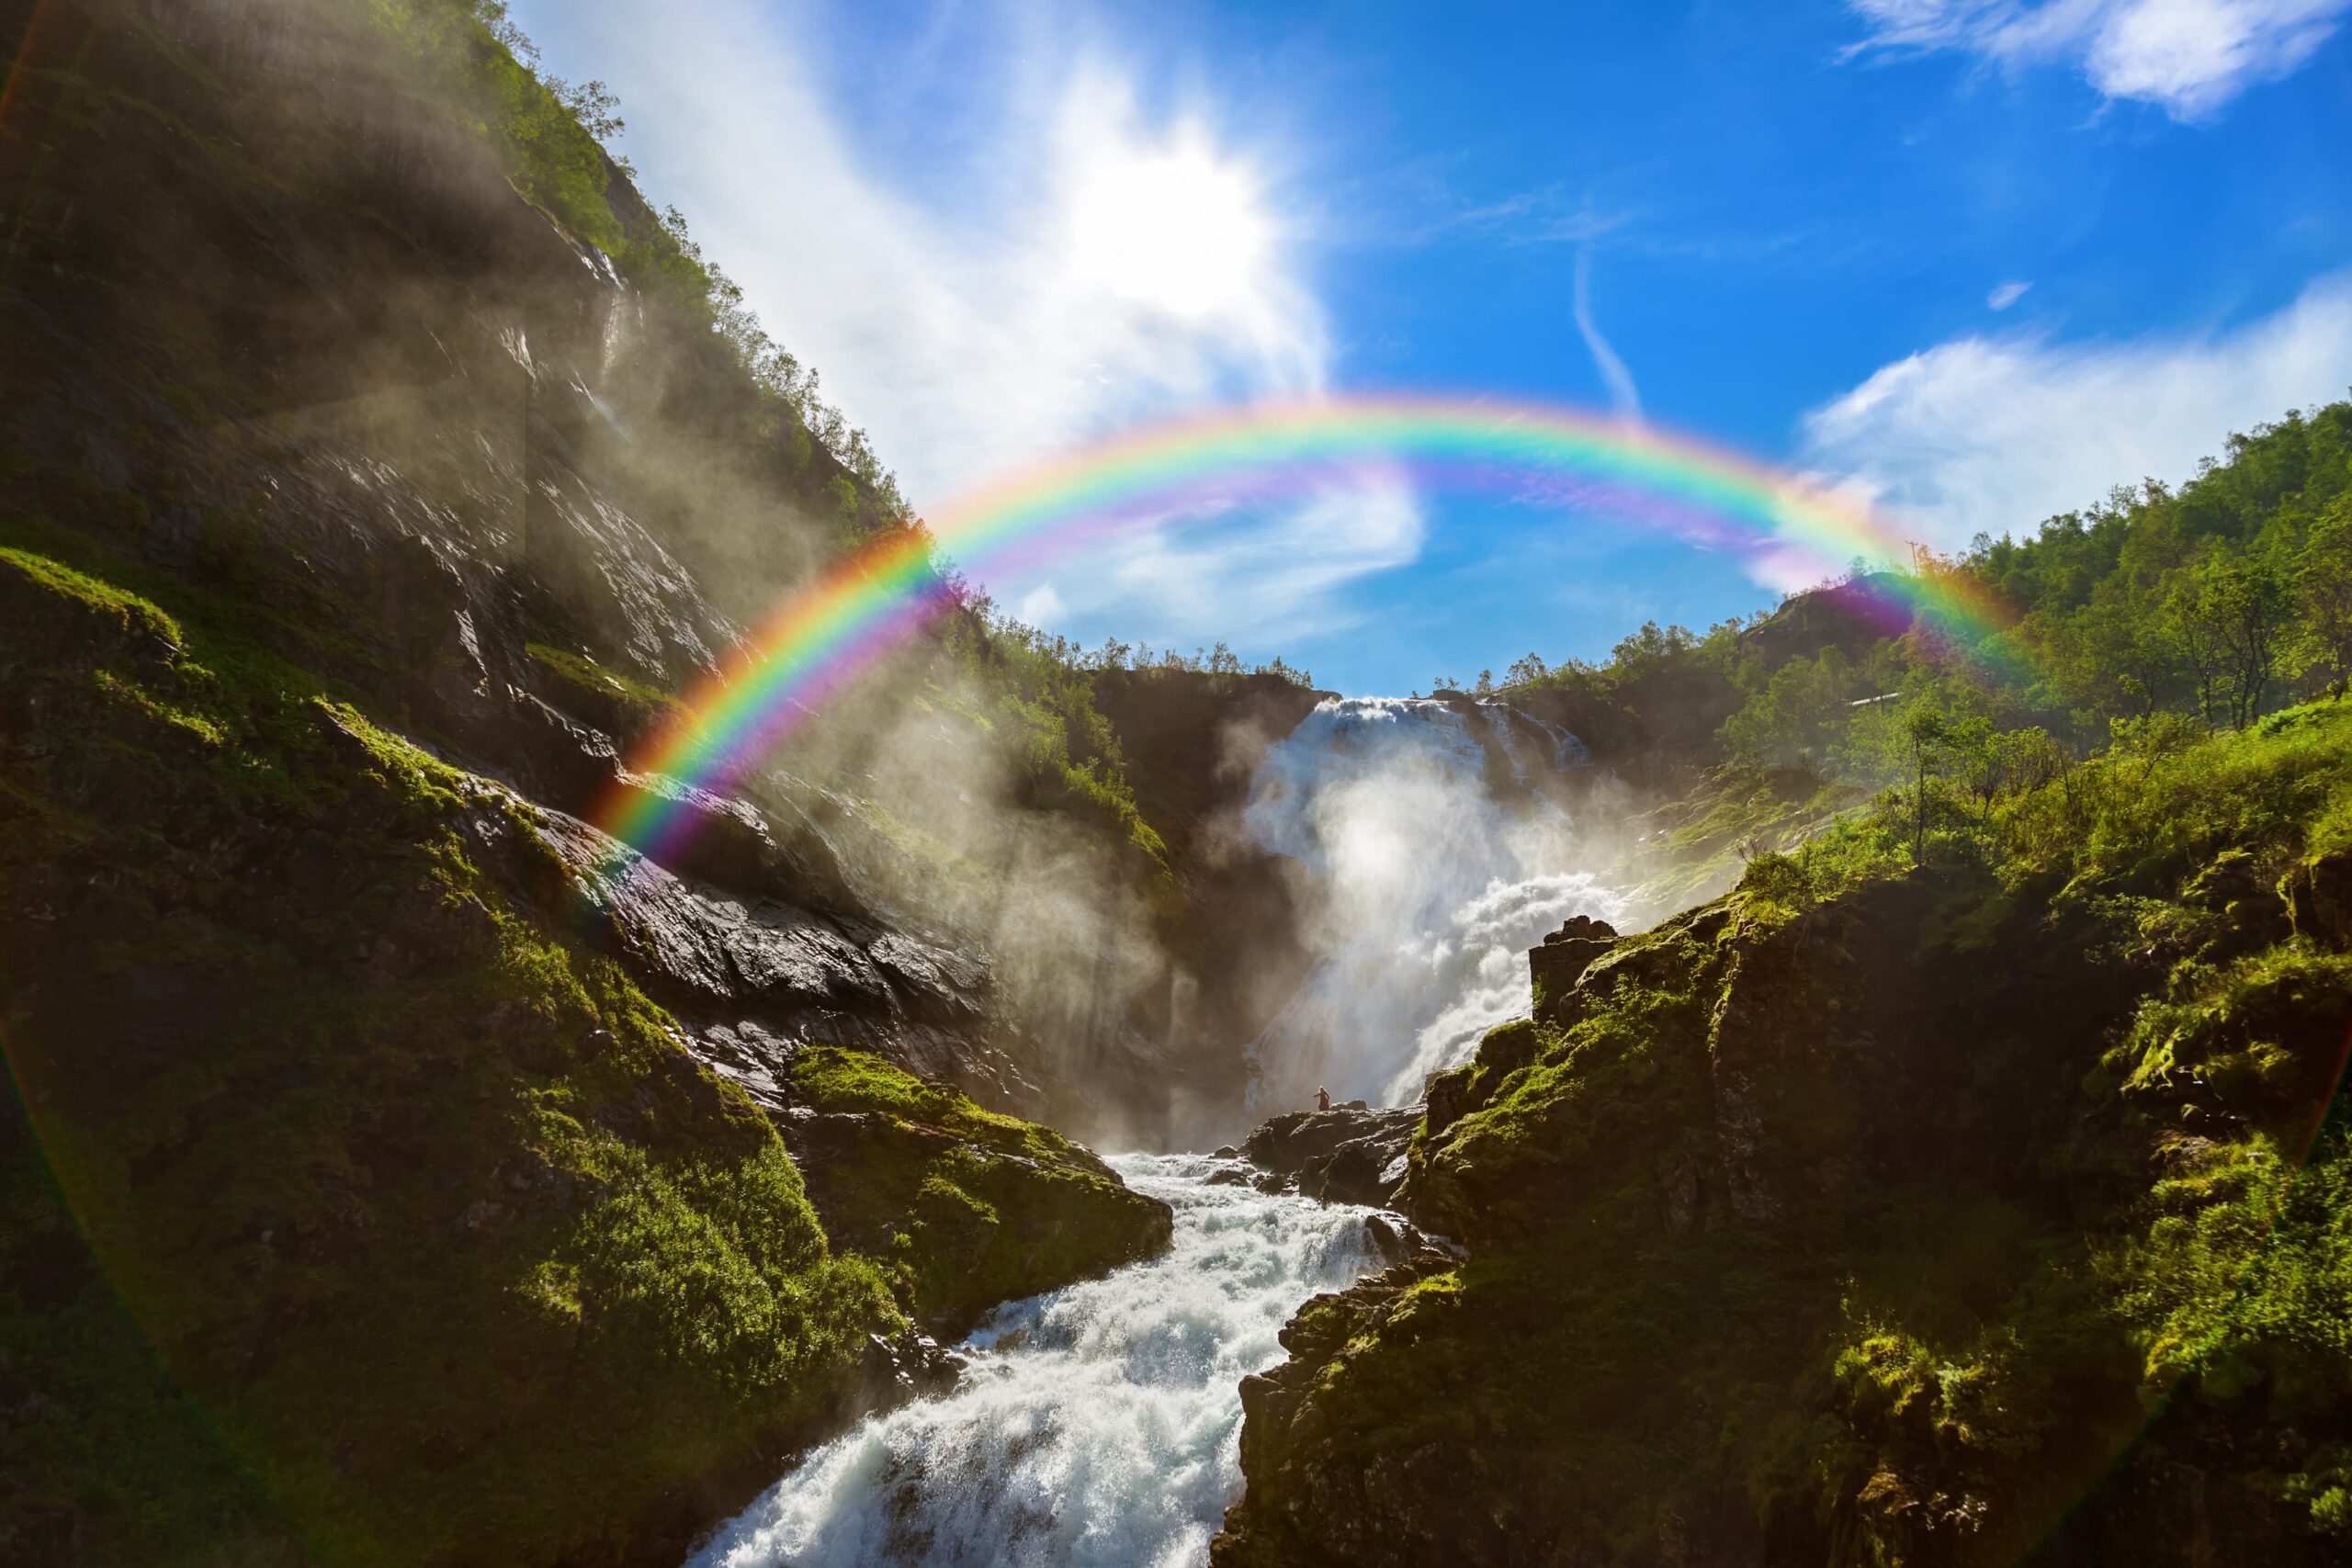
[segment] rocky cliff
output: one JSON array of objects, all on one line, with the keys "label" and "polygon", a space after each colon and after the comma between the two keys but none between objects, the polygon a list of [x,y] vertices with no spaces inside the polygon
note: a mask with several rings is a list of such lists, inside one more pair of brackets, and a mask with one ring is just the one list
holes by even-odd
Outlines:
[{"label": "rocky cliff", "polygon": [[[18,51],[0,145],[10,223],[0,314],[0,1032],[16,1087],[0,1119],[0,1556],[11,1562],[619,1562],[661,1560],[776,1472],[783,1452],[943,1372],[920,1328],[955,1332],[993,1301],[1052,1287],[1164,1247],[1169,1214],[1035,1116],[1108,1126],[1150,1073],[1133,999],[1166,983],[1141,921],[1102,899],[1136,852],[1116,821],[1018,797],[968,667],[926,643],[808,731],[808,761],[716,796],[629,770],[626,758],[772,600],[852,541],[900,524],[882,493],[833,456],[715,330],[693,256],[468,6],[54,0],[0,8]],[[591,819],[644,791],[677,798],[699,827],[653,863],[604,837]],[[987,921],[987,897],[1054,877],[1068,916],[1026,948]],[[1106,981],[1096,1009],[1056,1011],[1057,957]],[[1078,1046],[1134,1064],[1090,1081],[1069,1071]]]},{"label": "rocky cliff", "polygon": [[1472,1063],[1433,1081],[1399,1206],[1469,1249],[1459,1266],[1429,1256],[1301,1310],[1283,1336],[1293,1359],[1244,1385],[1246,1493],[1215,1549],[1217,1563],[2337,1563],[2352,1547],[2352,1149],[2335,1095],[2352,1033],[2352,930],[2344,918],[2352,709],[2296,710],[2161,763],[2119,759],[2040,792],[1947,864],[1871,870],[1856,828],[1798,860],[1764,856],[1733,894],[1630,938],[1589,923],[1537,950],[1534,1017],[1495,1030]]}]

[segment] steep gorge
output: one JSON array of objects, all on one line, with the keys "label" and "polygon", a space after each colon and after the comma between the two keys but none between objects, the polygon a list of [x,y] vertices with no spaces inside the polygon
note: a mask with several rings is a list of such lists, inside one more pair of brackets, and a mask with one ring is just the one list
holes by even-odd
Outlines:
[{"label": "steep gorge", "polygon": [[[949,615],[723,795],[631,769],[646,740],[786,591],[904,519],[858,454],[836,455],[718,329],[701,265],[592,139],[455,4],[51,0],[0,6],[23,50],[0,140],[11,223],[0,298],[0,1030],[17,1092],[0,1111],[0,1558],[43,1562],[672,1563],[729,1517],[709,1561],[1149,1557],[1229,1562],[1930,1563],[2340,1562],[2352,1541],[2345,1128],[2326,1114],[2347,1039],[2346,715],[2318,704],[2177,756],[2117,754],[1983,813],[1981,846],[1917,869],[1868,859],[1833,827],[1860,792],[1699,766],[1741,688],[1688,667],[1489,698],[1339,699],[1275,675],[1029,665],[978,613]],[[1764,672],[1862,636],[1850,584],[1739,631]],[[595,825],[654,795],[695,822],[647,860]],[[1381,1111],[1294,1115],[1320,1084]],[[1821,861],[1774,853],[1828,828]]]}]

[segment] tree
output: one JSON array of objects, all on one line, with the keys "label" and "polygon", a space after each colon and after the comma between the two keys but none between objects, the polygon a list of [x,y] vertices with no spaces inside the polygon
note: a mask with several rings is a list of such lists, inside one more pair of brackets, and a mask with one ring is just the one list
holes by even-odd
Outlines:
[{"label": "tree", "polygon": [[1537,654],[1532,651],[1513,662],[1506,672],[1505,684],[1507,688],[1522,688],[1543,683],[1549,672],[1546,662]]},{"label": "tree", "polygon": [[2152,712],[2182,683],[2184,654],[2178,623],[2165,604],[2137,584],[2119,576],[2106,581],[2081,610],[2052,618],[2042,647],[2053,683],[2070,703],[2084,705],[2101,717],[2141,716]]},{"label": "tree", "polygon": [[1858,677],[1851,665],[1838,647],[1825,648],[1815,660],[1791,660],[1724,722],[1719,734],[1729,758],[1752,767],[1822,768],[1851,720]]},{"label": "tree", "polygon": [[1951,728],[1939,705],[1925,695],[1908,705],[1902,717],[1900,732],[1913,783],[1914,814],[1914,865],[1923,865],[1928,804],[1928,781],[1945,747]]},{"label": "tree", "polygon": [[1978,714],[1946,721],[1938,742],[1948,756],[1962,790],[1977,804],[1979,826],[1989,821],[1992,808],[2007,784],[2011,750],[2007,735],[1995,729],[1990,721]]},{"label": "tree", "polygon": [[619,96],[601,79],[573,85],[551,75],[545,78],[546,85],[592,137],[601,143],[608,143],[626,130],[626,121],[618,115]]},{"label": "tree", "polygon": [[1896,810],[1908,799],[1915,863],[1923,863],[1930,808],[1930,784],[1945,756],[1951,720],[1946,693],[1932,682],[1915,688],[1902,702],[1877,702],[1858,709],[1838,754],[1842,763],[1858,776],[1887,784],[1886,804]]},{"label": "tree", "polygon": [[2337,494],[2333,503],[2312,525],[2296,557],[2295,589],[2301,619],[2298,629],[2303,648],[2312,661],[2325,671],[2331,688],[2340,696],[2352,678],[2352,489]]},{"label": "tree", "polygon": [[2232,728],[2243,728],[2260,714],[2274,673],[2278,636],[2288,621],[2289,599],[2278,575],[2267,559],[2219,539],[2197,561],[2175,592],[2173,604],[2198,681],[2200,705],[2210,728],[2217,713],[2226,706]]}]

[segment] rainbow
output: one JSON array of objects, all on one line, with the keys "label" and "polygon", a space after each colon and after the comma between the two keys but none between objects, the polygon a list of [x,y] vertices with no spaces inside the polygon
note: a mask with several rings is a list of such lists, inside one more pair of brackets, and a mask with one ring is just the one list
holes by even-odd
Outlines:
[{"label": "rainbow", "polygon": [[[1603,509],[1711,546],[1793,556],[1825,568],[1906,558],[1910,546],[1866,509],[1826,489],[1689,436],[1560,406],[1474,399],[1327,397],[1246,405],[1148,426],[1023,470],[964,497],[923,527],[896,531],[840,563],[785,604],[644,747],[596,817],[599,827],[657,857],[693,819],[682,803],[695,790],[722,790],[816,713],[831,694],[956,602],[943,554],[968,572],[1018,570],[1121,529],[1230,506],[1352,475],[1403,471],[1443,484],[1500,489],[1520,498]],[[1998,604],[1962,573],[1902,575],[1892,609],[1959,646],[1974,646],[2006,624]]]}]

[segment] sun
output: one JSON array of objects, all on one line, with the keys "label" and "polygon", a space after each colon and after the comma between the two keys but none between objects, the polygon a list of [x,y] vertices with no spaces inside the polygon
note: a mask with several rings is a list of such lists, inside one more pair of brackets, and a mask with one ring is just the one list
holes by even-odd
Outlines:
[{"label": "sun", "polygon": [[1271,246],[1271,226],[1262,209],[1256,183],[1246,170],[1197,145],[1182,144],[1163,149],[1124,147],[1104,150],[1088,160],[1072,189],[1069,209],[1069,262],[1075,281],[1179,317],[1201,318],[1235,305],[1255,288]]}]

